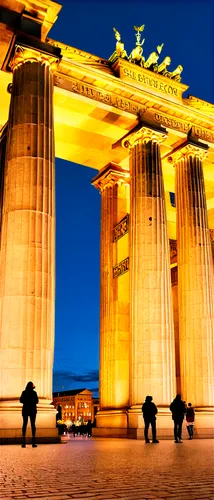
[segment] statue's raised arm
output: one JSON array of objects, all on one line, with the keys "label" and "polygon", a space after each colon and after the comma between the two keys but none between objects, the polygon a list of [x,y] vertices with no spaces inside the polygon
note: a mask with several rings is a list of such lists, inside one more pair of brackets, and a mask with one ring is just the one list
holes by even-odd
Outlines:
[{"label": "statue's raised arm", "polygon": [[156,52],[152,52],[149,56],[144,65],[144,67],[151,70],[152,71],[157,71],[158,67],[158,62],[159,56],[162,50],[164,44],[162,42],[162,45],[157,46],[157,54]]}]

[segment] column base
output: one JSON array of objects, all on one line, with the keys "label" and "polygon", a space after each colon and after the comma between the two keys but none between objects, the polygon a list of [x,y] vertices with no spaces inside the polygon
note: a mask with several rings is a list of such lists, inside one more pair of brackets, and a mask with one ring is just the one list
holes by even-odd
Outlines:
[{"label": "column base", "polygon": [[[18,400],[0,401],[0,444],[20,444],[22,439],[22,415],[21,413],[22,407]],[[60,436],[58,436],[58,430],[56,427],[56,410],[47,399],[43,402],[37,405],[36,430],[36,441],[39,443],[53,443],[60,442]],[[30,420],[29,418],[26,435],[26,442],[31,444],[31,431]]]},{"label": "column base", "polygon": [[93,428],[92,433],[92,437],[115,438],[127,438],[128,436],[128,429],[118,428],[99,428],[95,427],[97,428]]},{"label": "column base", "polygon": [[194,432],[194,436],[195,438],[204,439],[202,438],[207,439],[214,438],[214,407],[203,407],[199,408],[199,407],[195,409],[195,417]]},{"label": "column base", "polygon": [[[133,405],[128,411],[128,435],[127,437],[135,439],[144,439],[144,421],[142,411],[142,405]],[[159,407],[156,422],[157,434],[157,438],[164,439],[173,439],[173,423],[171,413],[168,407]],[[150,427],[149,432],[151,438],[151,429]]]},{"label": "column base", "polygon": [[127,409],[115,409],[113,410],[102,410],[97,412],[96,417],[96,426],[93,430],[93,437],[127,437]]},{"label": "column base", "polygon": [[[117,437],[144,440],[144,422],[142,412],[142,405],[134,405],[127,410],[113,410],[99,411],[96,415],[96,428],[93,429],[93,437]],[[197,408],[195,412],[194,439],[199,439],[214,438],[214,408],[208,407],[210,408]],[[159,407],[156,421],[157,433],[157,438],[164,440],[174,440],[174,425],[169,407]],[[189,437],[186,425],[186,420],[184,419],[182,431],[182,436],[184,440]],[[150,439],[152,438],[150,425],[149,434]]]}]

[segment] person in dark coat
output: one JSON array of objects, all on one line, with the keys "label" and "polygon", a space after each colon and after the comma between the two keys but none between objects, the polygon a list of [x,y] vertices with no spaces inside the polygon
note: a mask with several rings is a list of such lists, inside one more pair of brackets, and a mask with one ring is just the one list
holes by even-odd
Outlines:
[{"label": "person in dark coat", "polygon": [[188,406],[186,410],[186,423],[189,436],[190,441],[192,438],[193,440],[193,430],[195,418],[195,413],[194,408],[193,408],[191,403],[188,403]]},{"label": "person in dark coat", "polygon": [[186,408],[184,403],[181,399],[181,395],[177,394],[175,399],[174,399],[170,405],[170,410],[172,413],[172,418],[174,422],[174,435],[175,443],[182,443],[182,427],[184,416],[186,412]]},{"label": "person in dark coat", "polygon": [[22,393],[20,399],[20,403],[24,404],[23,405],[22,410],[23,423],[22,432],[23,439],[22,443],[22,447],[25,448],[26,446],[25,435],[26,437],[26,430],[28,421],[28,417],[30,417],[31,426],[32,432],[32,447],[37,447],[35,441],[36,429],[35,425],[37,409],[37,405],[39,401],[38,398],[36,391],[34,391],[35,387],[33,383],[32,381],[28,382],[25,389]]},{"label": "person in dark coat", "polygon": [[88,420],[86,428],[87,428],[87,433],[88,437],[91,437],[92,433],[92,424],[91,420]]},{"label": "person in dark coat", "polygon": [[145,427],[144,428],[145,443],[150,443],[150,441],[148,437],[148,432],[149,426],[151,423],[152,431],[152,442],[155,443],[159,443],[159,442],[156,438],[156,415],[158,411],[156,406],[152,401],[152,396],[146,396],[145,402],[143,404],[142,409]]}]

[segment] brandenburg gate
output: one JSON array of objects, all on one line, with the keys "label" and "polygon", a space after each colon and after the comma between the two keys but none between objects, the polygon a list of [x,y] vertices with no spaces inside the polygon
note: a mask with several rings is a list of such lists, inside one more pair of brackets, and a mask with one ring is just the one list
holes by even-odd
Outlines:
[{"label": "brandenburg gate", "polygon": [[196,437],[213,436],[214,420],[213,339],[213,286],[214,196],[214,105],[190,95],[182,96],[189,87],[181,82],[182,65],[174,68],[170,57],[161,55],[167,48],[160,44],[150,55],[146,51],[146,43],[141,39],[144,25],[133,28],[133,51],[128,55],[117,28],[109,35],[116,38],[115,52],[106,60],[47,38],[62,6],[50,0],[1,0],[0,45],[0,278],[0,434],[1,442],[11,442],[21,437],[21,408],[19,397],[27,382],[33,380],[40,399],[37,417],[37,436],[42,440],[57,440],[55,411],[52,405],[52,375],[54,344],[55,273],[55,156],[94,169],[92,184],[101,192],[100,317],[100,410],[97,415],[95,435],[142,438],[143,434],[142,403],[147,395],[152,395],[159,411],[157,421],[158,437],[172,437],[172,424],[169,404],[178,392],[196,408]]}]

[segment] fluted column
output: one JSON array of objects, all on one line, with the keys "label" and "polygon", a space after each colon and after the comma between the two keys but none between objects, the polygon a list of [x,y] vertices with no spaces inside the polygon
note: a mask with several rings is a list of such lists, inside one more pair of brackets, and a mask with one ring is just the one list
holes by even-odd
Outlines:
[{"label": "fluted column", "polygon": [[[1,234],[2,220],[3,200],[4,185],[5,171],[5,164],[6,148],[7,130],[7,126],[6,126],[1,130],[0,141],[0,242],[1,240]],[[0,276],[0,281],[1,279],[1,274]],[[1,248],[0,246],[0,250],[1,252]]]},{"label": "fluted column", "polygon": [[55,263],[55,228],[54,155],[53,106],[53,58],[18,46],[12,64],[13,78],[8,130],[2,227],[0,264],[1,274],[0,292],[1,360],[0,366],[1,376],[1,400],[18,399],[27,382],[33,379],[41,403],[48,404],[52,401],[52,375],[54,340]]},{"label": "fluted column", "polygon": [[156,404],[168,406],[175,392],[175,356],[170,267],[169,244],[168,238],[163,178],[160,151],[160,144],[165,138],[164,134],[143,126],[138,132],[133,134],[123,142],[125,146],[130,148],[130,289],[131,338],[130,359],[130,391],[131,405],[142,405],[146,395],[151,394]]},{"label": "fluted column", "polygon": [[206,146],[198,146],[188,143],[173,155],[176,166],[176,189],[177,223],[178,276],[179,322],[181,389],[183,398],[187,401],[191,401],[195,406],[214,406],[214,379],[213,336],[214,319],[213,312],[213,290],[214,285],[213,274],[213,268],[210,236],[209,232],[202,160],[206,155]]},{"label": "fluted column", "polygon": [[[113,233],[114,226],[126,215],[129,208],[129,184],[128,186],[129,173],[124,171],[119,166],[112,164],[108,164],[92,182],[100,190],[102,199],[101,204],[101,233],[100,268],[100,410],[118,410],[129,406],[129,272],[116,277],[113,268],[128,257],[128,234],[116,242],[114,242]],[[106,426],[106,421],[101,425],[101,420],[98,414],[97,418],[98,426]],[[111,426],[118,426],[113,417],[114,422],[111,422]]]},{"label": "fluted column", "polygon": [[212,254],[213,262],[213,266],[214,264],[214,229],[210,229],[210,233],[211,245]]}]

